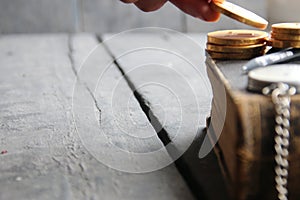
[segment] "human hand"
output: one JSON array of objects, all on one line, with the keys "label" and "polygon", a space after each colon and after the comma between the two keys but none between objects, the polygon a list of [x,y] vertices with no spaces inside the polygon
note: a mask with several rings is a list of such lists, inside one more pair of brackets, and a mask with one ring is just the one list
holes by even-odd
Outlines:
[{"label": "human hand", "polygon": [[[169,0],[170,2],[186,13],[194,17],[199,18],[206,21],[217,21],[220,17],[220,13],[216,12],[215,11],[211,9],[210,4],[211,0]],[[122,2],[129,3],[134,3],[137,7],[146,12],[148,12],[156,10],[162,7],[168,0],[121,0]],[[221,1],[223,0],[219,0],[217,1]]]}]

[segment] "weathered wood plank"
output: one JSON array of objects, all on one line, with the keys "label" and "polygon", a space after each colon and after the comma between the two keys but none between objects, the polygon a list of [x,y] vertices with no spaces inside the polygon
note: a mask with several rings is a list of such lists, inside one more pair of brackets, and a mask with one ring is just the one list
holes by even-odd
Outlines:
[{"label": "weathered wood plank", "polygon": [[41,199],[68,198],[73,195],[76,197],[80,197],[69,181],[68,173],[61,173],[66,168],[72,167],[75,165],[68,162],[62,165],[60,159],[67,159],[65,143],[65,138],[71,130],[71,118],[70,107],[67,102],[71,100],[71,84],[74,79],[68,57],[67,36],[63,35],[51,36],[52,35],[36,36],[12,35],[10,36],[1,36],[0,40],[1,92],[2,96],[0,106],[1,111],[0,116],[1,125],[0,132],[1,149],[5,149],[9,153],[1,155],[0,163],[0,199],[12,199],[16,198],[29,199]]},{"label": "weathered wood plank", "polygon": [[[125,99],[132,95],[132,91],[124,80],[122,74],[112,62],[111,57],[106,53],[106,49],[100,44],[83,64],[79,71],[78,65],[97,42],[95,38],[88,35],[82,35],[72,38],[72,46],[77,76],[83,85],[89,88],[89,90],[94,92],[94,99],[89,99],[85,103],[96,101],[97,107],[101,111],[98,124],[95,122],[93,110],[85,110],[89,107],[78,103],[76,106],[76,99],[73,102],[75,107],[79,109],[80,113],[87,120],[81,121],[77,121],[76,125],[82,140],[86,144],[91,146],[95,145],[97,148],[90,148],[86,146],[100,162],[109,165],[113,168],[110,176],[119,175],[114,179],[117,183],[117,195],[112,197],[118,199],[138,199],[142,198],[151,199],[193,199],[190,193],[175,167],[171,165],[163,169],[156,171],[151,171],[152,166],[159,166],[162,159],[168,159],[168,155],[165,151],[149,159],[153,163],[146,163],[150,161],[139,157],[135,157],[134,152],[138,153],[142,152],[147,153],[152,151],[163,147],[154,130],[150,125],[138,104],[134,98]],[[118,148],[109,145],[103,141],[104,137],[96,137],[84,132],[88,129],[98,134],[99,124],[101,129],[111,140]],[[149,173],[145,174],[129,174],[113,170],[118,169],[128,171],[142,172],[146,170],[149,166]],[[117,95],[116,104],[110,104],[114,99],[112,95]],[[125,154],[120,153],[119,148],[130,153]],[[82,97],[86,98],[89,94],[84,92]],[[82,96],[75,94],[74,99]],[[101,189],[102,185],[108,185],[104,183],[98,185]],[[96,179],[102,176],[95,174]],[[141,138],[146,135],[150,138]],[[85,106],[83,111],[80,106]],[[130,114],[125,110],[130,109]],[[101,157],[105,153],[106,158]],[[107,197],[113,194],[107,193]],[[133,163],[134,168],[130,169]],[[147,157],[146,153],[142,157]],[[96,87],[98,80],[98,88]],[[124,158],[119,156],[124,155]],[[83,119],[78,117],[77,119]]]},{"label": "weathered wood plank", "polygon": [[[168,30],[153,30],[157,33],[145,34],[122,34],[106,41],[106,45],[110,48],[124,72],[128,73],[129,79],[133,81],[136,87],[141,94],[146,96],[148,101],[150,95],[154,98],[155,102],[149,102],[151,109],[156,110],[161,117],[166,119],[165,126],[170,129],[174,128],[173,133],[175,137],[177,131],[185,126],[191,130],[185,133],[186,137],[194,136],[199,127],[205,125],[205,117],[209,115],[211,94],[209,82],[206,76],[206,71],[204,65],[204,50],[193,41],[182,34],[172,32],[169,34]],[[191,118],[179,127],[177,118],[178,113],[181,113],[182,108],[189,110],[187,118]],[[146,83],[151,83],[146,87],[140,87]],[[168,115],[174,115],[175,119]],[[186,113],[182,113],[184,116]],[[127,52],[129,53],[122,55]]]},{"label": "weathered wood plank", "polygon": [[[107,39],[105,42],[117,60],[116,60],[134,87],[141,96],[140,101],[150,108],[151,113],[157,120],[152,121],[154,128],[158,122],[163,128],[163,130],[156,130],[162,134],[166,134],[171,141],[166,147],[173,158],[179,154],[185,153],[176,163],[183,174],[189,183],[197,197],[208,199],[226,199],[226,194],[220,171],[215,155],[212,153],[206,159],[200,160],[198,155],[203,137],[202,129],[205,127],[205,120],[208,115],[209,117],[211,96],[209,83],[206,76],[204,52],[203,47],[205,43],[205,37],[194,37],[195,41],[188,40],[183,35],[169,32],[165,30],[159,30],[158,32],[154,31],[150,34],[119,35],[110,39],[109,35],[103,37]],[[200,46],[196,45],[196,40]],[[176,103],[178,99],[180,103]],[[176,150],[174,154],[174,146]]]},{"label": "weathered wood plank", "polygon": [[[1,124],[0,131],[0,148],[9,152],[0,156],[0,199],[13,199],[17,198],[28,199],[142,199],[193,199],[193,198],[173,165],[161,170],[144,174],[132,174],[117,171],[101,163],[93,157],[87,149],[88,145],[81,139],[91,131],[100,130],[99,127],[93,127],[93,119],[86,118],[83,124],[73,122],[72,111],[73,84],[75,79],[74,73],[77,69],[79,63],[97,43],[94,37],[89,35],[74,36],[70,41],[66,35],[48,35],[38,36],[18,35],[20,36],[1,36],[0,41],[0,64],[2,73],[0,75],[0,89],[3,96],[0,101],[0,120]],[[91,83],[87,82],[82,88],[83,101],[87,106],[95,101],[87,88]],[[144,115],[131,100],[130,107],[133,111],[132,115],[147,123]],[[102,115],[103,125],[107,117],[105,108],[109,103],[105,94],[98,104],[103,111]],[[109,59],[109,55],[104,50],[97,60],[91,60],[91,62],[100,65]],[[114,66],[110,73],[110,78],[122,76]],[[110,129],[108,125],[100,127],[114,134],[118,133],[114,127]],[[125,93],[132,92],[127,85],[122,84],[121,91]],[[126,147],[128,139],[113,139]],[[76,132],[82,128],[86,129],[84,135]],[[98,148],[105,151],[105,147],[98,143]],[[151,146],[162,145],[158,141]],[[146,150],[151,144],[145,145]],[[83,114],[88,109],[82,109]],[[111,85],[108,80],[107,86]]]},{"label": "weathered wood plank", "polygon": [[110,32],[118,32],[125,31],[129,29],[145,27],[163,27],[172,29],[182,31],[184,26],[182,17],[184,17],[182,13],[172,5],[170,3],[166,3],[166,5],[158,11],[153,12],[149,13],[145,13],[141,11],[131,4],[132,5],[127,5],[118,0],[110,1],[100,0],[82,0],[82,8],[83,30],[89,32],[105,33]]},{"label": "weathered wood plank", "polygon": [[76,0],[65,0],[64,1],[58,0],[25,0],[27,1],[19,0],[0,0],[0,33],[30,33],[65,32],[73,32],[77,30],[77,19]]}]

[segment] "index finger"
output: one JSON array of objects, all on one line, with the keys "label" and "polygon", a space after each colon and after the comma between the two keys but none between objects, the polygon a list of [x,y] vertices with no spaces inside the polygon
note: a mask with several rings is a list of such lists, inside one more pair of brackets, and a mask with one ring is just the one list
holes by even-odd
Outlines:
[{"label": "index finger", "polygon": [[[217,21],[220,17],[220,13],[213,10],[210,5],[211,0],[170,0],[170,2],[177,6],[180,9],[186,13],[198,18],[202,19],[206,21]],[[220,1],[224,1],[222,0],[217,0]]]}]

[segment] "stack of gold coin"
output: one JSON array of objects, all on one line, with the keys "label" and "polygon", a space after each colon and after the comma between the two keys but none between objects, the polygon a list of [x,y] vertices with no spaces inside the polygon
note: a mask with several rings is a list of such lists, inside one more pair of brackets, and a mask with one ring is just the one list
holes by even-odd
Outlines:
[{"label": "stack of gold coin", "polygon": [[221,31],[217,31],[208,33],[207,37],[207,41],[206,50],[210,57],[214,59],[227,60],[231,60],[250,59],[264,54],[266,49],[266,42],[268,35],[268,33],[262,31],[250,30],[225,30]]},{"label": "stack of gold coin", "polygon": [[272,25],[271,39],[271,43],[272,47],[277,48],[286,48],[291,47],[296,48],[300,48],[300,23],[278,23],[280,24],[276,24]]}]

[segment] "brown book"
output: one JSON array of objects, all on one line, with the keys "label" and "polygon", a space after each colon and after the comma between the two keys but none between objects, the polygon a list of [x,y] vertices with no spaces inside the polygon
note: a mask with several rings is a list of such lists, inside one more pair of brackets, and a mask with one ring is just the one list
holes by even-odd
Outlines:
[{"label": "brown book", "polygon": [[[212,59],[207,55],[206,63],[207,67],[207,72],[212,86],[214,98],[212,104],[211,123],[209,126],[208,133],[211,138],[218,141],[214,148],[218,156],[229,191],[233,199],[240,200],[248,200],[252,199],[265,200],[272,200],[277,199],[277,192],[275,188],[275,175],[274,168],[276,164],[274,158],[275,154],[274,145],[275,110],[271,98],[260,94],[247,91],[247,75],[243,74],[242,67],[247,61],[217,61]],[[291,106],[291,127],[290,147],[289,164],[288,193],[289,200],[300,200],[300,95],[296,95],[292,97]]]}]

